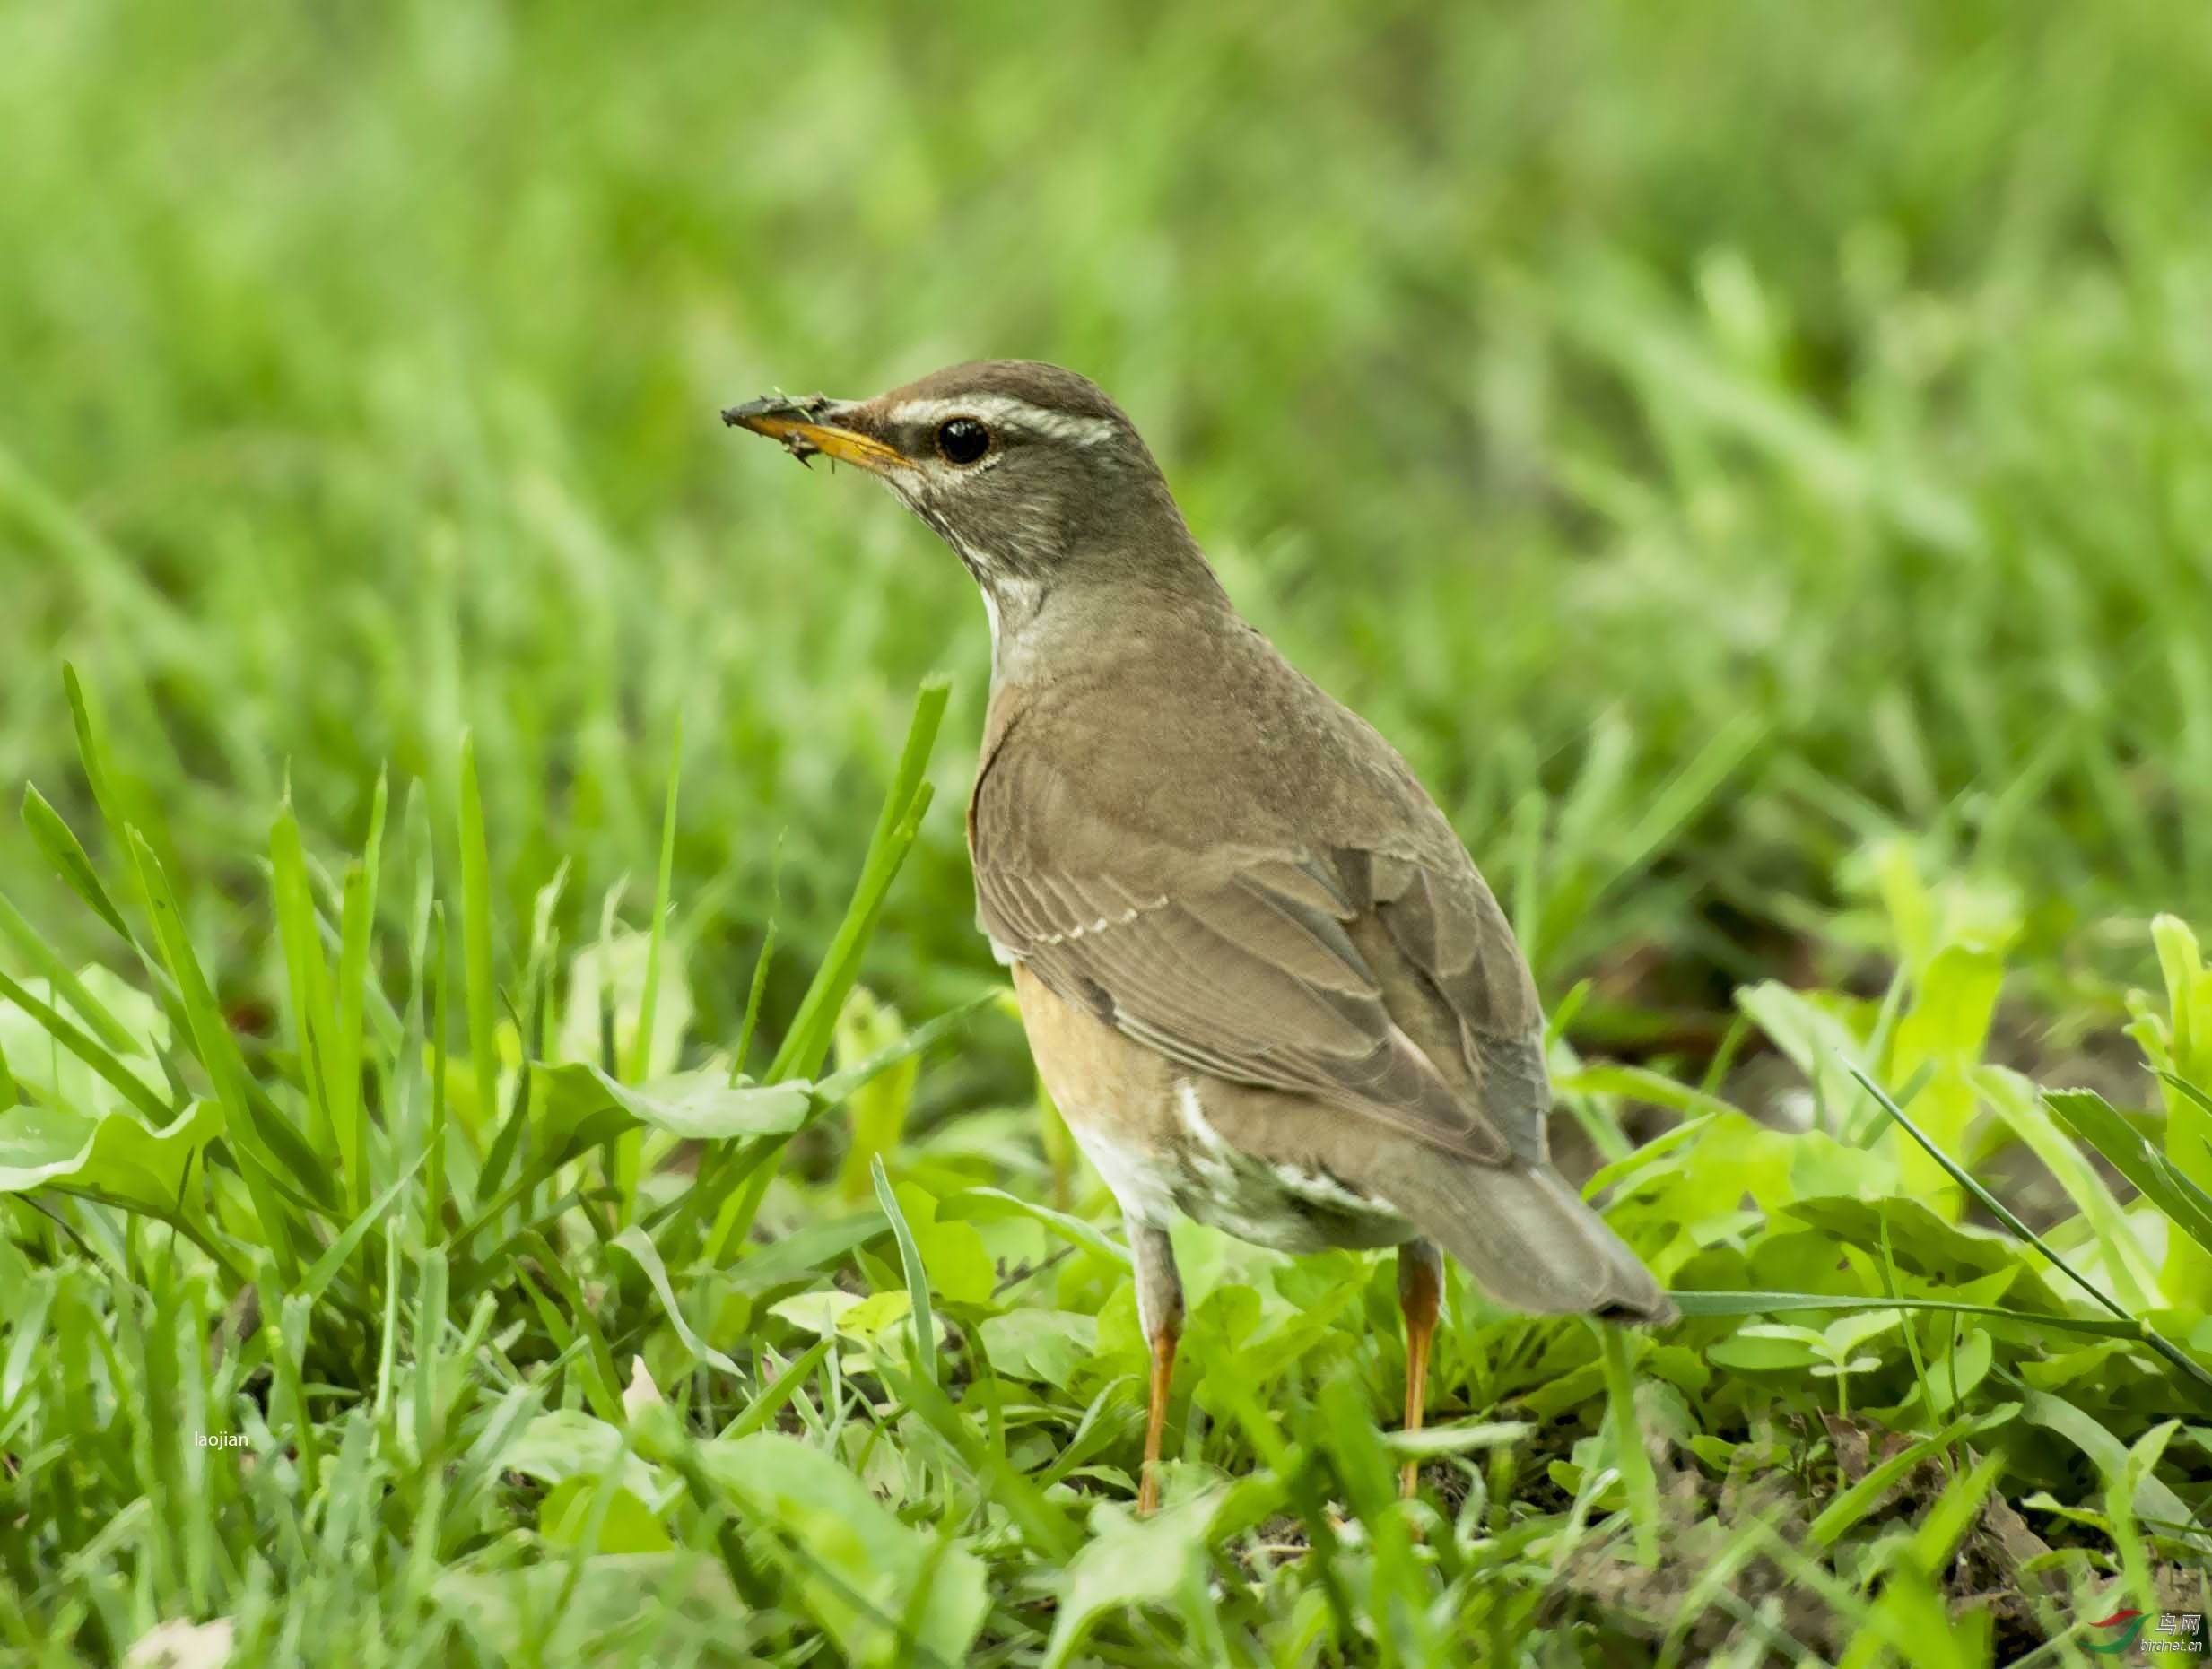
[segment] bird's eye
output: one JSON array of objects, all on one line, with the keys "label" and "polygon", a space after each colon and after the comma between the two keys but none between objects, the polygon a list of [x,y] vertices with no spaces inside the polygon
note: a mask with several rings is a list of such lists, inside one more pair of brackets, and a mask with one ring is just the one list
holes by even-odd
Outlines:
[{"label": "bird's eye", "polygon": [[980,422],[970,417],[955,417],[945,422],[936,432],[936,444],[940,454],[949,462],[956,465],[970,465],[980,459],[990,448],[991,432]]}]

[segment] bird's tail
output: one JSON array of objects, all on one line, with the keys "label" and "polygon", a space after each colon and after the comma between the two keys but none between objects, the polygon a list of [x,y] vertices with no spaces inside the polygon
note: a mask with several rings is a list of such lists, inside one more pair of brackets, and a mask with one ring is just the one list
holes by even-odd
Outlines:
[{"label": "bird's tail", "polygon": [[1389,1191],[1393,1204],[1424,1233],[1461,1263],[1480,1286],[1505,1306],[1534,1313],[1589,1313],[1614,1319],[1659,1324],[1675,1319],[1678,1312],[1643,1263],[1548,1165],[1528,1168],[1493,1168],[1436,1155],[1407,1175],[1393,1178]]}]

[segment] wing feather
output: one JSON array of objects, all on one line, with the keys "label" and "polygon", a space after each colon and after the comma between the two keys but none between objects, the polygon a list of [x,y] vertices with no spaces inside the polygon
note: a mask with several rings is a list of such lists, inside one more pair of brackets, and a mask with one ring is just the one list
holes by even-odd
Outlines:
[{"label": "wing feather", "polygon": [[[1066,777],[999,756],[979,787],[971,816],[980,924],[997,944],[1028,965],[1049,988],[1185,1066],[1237,1082],[1322,1098],[1453,1153],[1490,1164],[1542,1158],[1547,1097],[1536,995],[1501,911],[1460,848],[1440,863],[1361,848],[1247,850],[1201,856],[1164,848],[1103,815]],[[1049,795],[1050,836],[1023,811]]]}]

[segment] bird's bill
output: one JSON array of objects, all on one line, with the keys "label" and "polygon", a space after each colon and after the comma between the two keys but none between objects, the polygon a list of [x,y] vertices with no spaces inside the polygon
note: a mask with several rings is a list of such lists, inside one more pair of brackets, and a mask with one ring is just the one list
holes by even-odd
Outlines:
[{"label": "bird's bill", "polygon": [[804,400],[772,396],[724,410],[724,423],[776,439],[803,462],[814,455],[825,455],[883,475],[894,468],[912,466],[897,448],[837,419],[842,410],[819,396]]}]

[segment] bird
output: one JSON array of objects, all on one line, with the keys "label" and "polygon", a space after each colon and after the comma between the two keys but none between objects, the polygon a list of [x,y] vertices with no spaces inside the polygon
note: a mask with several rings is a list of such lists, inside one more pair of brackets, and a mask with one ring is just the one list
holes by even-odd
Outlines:
[{"label": "bird", "polygon": [[[1495,1301],[1518,1310],[1660,1324],[1676,1312],[1650,1270],[1551,1165],[1544,1017],[1536,985],[1504,914],[1449,821],[1390,743],[1296,669],[1232,604],[1133,421],[1087,378],[1043,361],[1006,360],[957,364],[868,399],[771,396],[725,409],[725,423],[867,472],[953,549],[981,591],[992,637],[989,694],[966,822],[980,926],[1010,976],[1039,1076],[1122,1213],[1150,1368],[1139,1514],[1159,1504],[1162,1442],[1185,1301],[1169,1230],[1179,1215],[1285,1253],[1393,1247],[1408,1352],[1404,1428],[1420,1430],[1448,1251]],[[1400,1489],[1416,1491],[1416,1462],[1407,1459]]]}]

